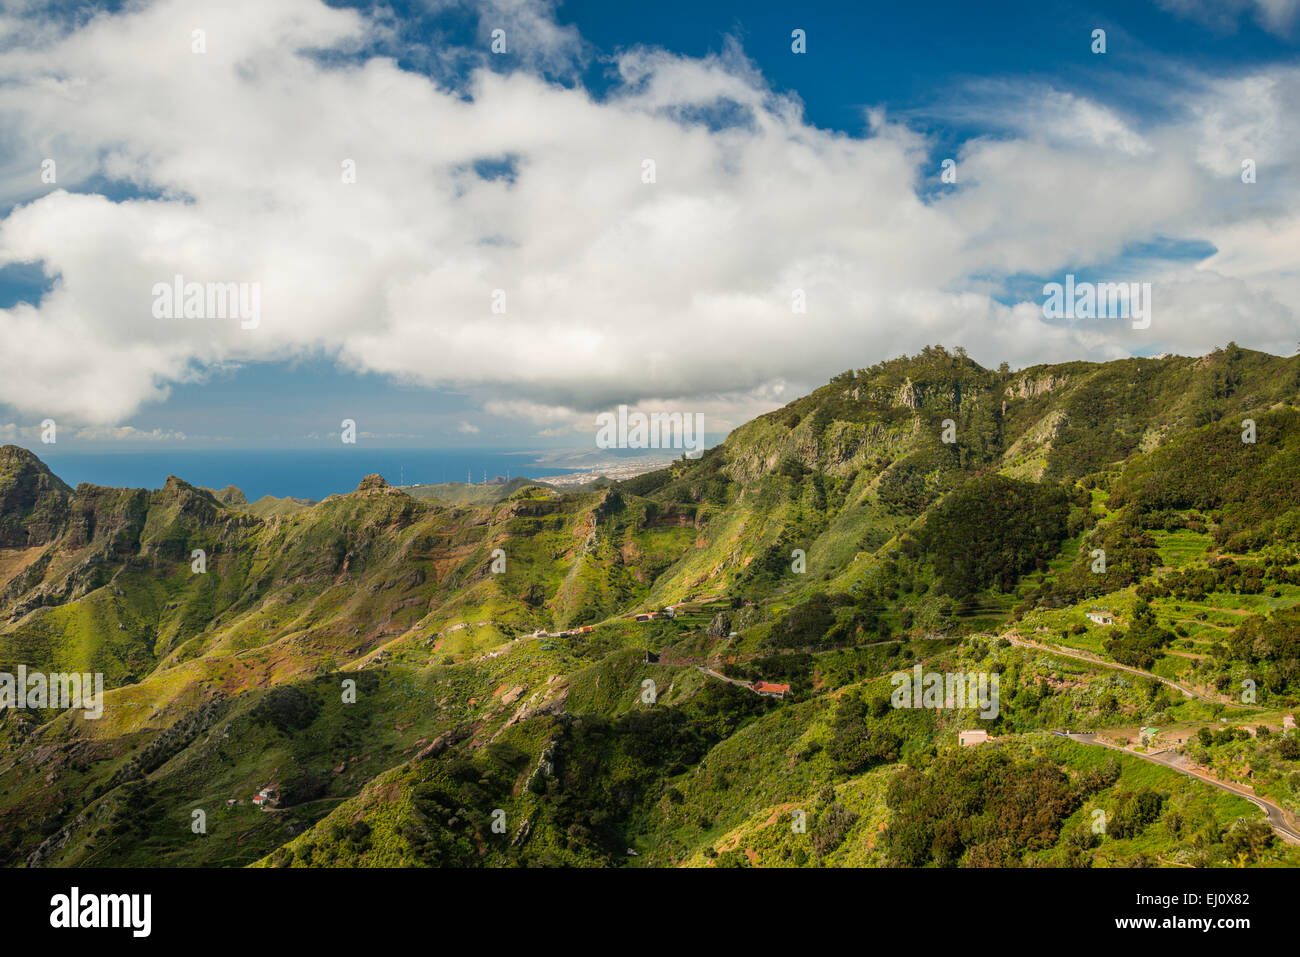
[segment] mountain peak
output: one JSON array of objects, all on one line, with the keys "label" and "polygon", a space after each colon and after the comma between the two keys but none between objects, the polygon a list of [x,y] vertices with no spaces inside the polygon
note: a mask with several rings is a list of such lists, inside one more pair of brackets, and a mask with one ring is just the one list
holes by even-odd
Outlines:
[{"label": "mountain peak", "polygon": [[356,491],[360,492],[364,491],[388,489],[390,486],[382,476],[376,473],[372,473],[364,477],[359,484]]},{"label": "mountain peak", "polygon": [[44,464],[36,454],[27,449],[20,446],[9,444],[0,447],[0,465],[25,464],[36,463],[44,467]]},{"label": "mountain peak", "polygon": [[50,471],[48,467],[36,454],[25,448],[14,445],[0,446],[0,490],[12,484],[22,475],[27,474],[46,476],[52,487],[66,493],[71,491],[70,487]]},{"label": "mountain peak", "polygon": [[220,490],[207,490],[221,503],[228,506],[239,506],[248,504],[247,498],[243,491],[234,485],[228,485]]},{"label": "mountain peak", "polygon": [[55,536],[67,518],[67,502],[72,490],[48,469],[37,455],[26,449],[12,445],[0,446],[0,544],[21,547],[45,543]]}]

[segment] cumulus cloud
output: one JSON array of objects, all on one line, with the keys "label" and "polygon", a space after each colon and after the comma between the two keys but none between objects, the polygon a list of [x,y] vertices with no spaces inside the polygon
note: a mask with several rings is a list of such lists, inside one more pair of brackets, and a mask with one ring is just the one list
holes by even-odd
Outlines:
[{"label": "cumulus cloud", "polygon": [[[970,139],[957,152],[958,184],[943,187],[926,132],[874,109],[863,137],[812,127],[795,98],[774,93],[736,45],[701,59],[641,48],[617,56],[615,86],[602,98],[554,77],[587,55],[575,31],[554,25],[550,3],[495,0],[479,19],[488,32],[495,16],[531,50],[514,69],[476,67],[458,89],[367,52],[386,28],[361,13],[310,0],[232,0],[219,4],[161,0],[65,26],[0,15],[0,117],[8,142],[0,183],[14,209],[0,223],[0,264],[42,262],[52,285],[39,304],[0,309],[0,404],[111,425],[218,365],[326,354],[348,369],[469,393],[489,414],[523,418],[547,430],[568,429],[621,402],[670,404],[734,423],[779,404],[833,372],[938,341],[966,345],[976,360],[1017,364],[1161,349],[1197,353],[1229,339],[1273,350],[1293,346],[1298,284],[1285,252],[1294,248],[1300,202],[1278,172],[1296,160],[1297,70],[1276,68],[1222,82],[1204,78],[1169,119],[1147,126],[1073,92],[1036,88],[980,98],[999,134]],[[1047,322],[1037,299],[1007,298],[1012,276],[1058,274],[1116,260],[1130,245],[1167,237],[1204,239],[1219,251],[1208,263],[1162,267],[1136,277],[1156,285],[1153,329]],[[196,283],[256,283],[261,307],[256,329],[225,318],[155,318],[152,289],[179,276]],[[1243,156],[1258,159],[1260,182],[1246,187],[1237,175]],[[58,160],[59,183],[36,186],[43,157]],[[192,53],[192,29],[205,29],[206,53]]]}]

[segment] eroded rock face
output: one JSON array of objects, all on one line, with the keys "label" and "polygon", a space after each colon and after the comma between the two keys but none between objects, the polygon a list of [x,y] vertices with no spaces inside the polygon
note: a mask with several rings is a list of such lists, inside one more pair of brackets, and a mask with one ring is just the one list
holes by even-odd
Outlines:
[{"label": "eroded rock face", "polygon": [[894,404],[907,407],[915,410],[919,408],[920,400],[915,386],[909,377],[898,390],[894,398]]},{"label": "eroded rock face", "polygon": [[1031,378],[1025,375],[1016,383],[1007,387],[1005,392],[1008,397],[1026,399],[1047,393],[1065,384],[1066,378],[1049,374]]}]

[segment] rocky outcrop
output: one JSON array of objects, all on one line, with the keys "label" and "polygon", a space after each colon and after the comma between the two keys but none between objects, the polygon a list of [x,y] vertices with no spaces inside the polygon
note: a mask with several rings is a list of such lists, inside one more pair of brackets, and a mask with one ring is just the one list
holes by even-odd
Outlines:
[{"label": "rocky outcrop", "polygon": [[920,397],[917,389],[909,376],[893,397],[893,401],[895,405],[904,406],[914,410],[918,409],[920,405]]},{"label": "rocky outcrop", "polygon": [[359,484],[356,490],[358,492],[385,490],[391,487],[387,481],[380,475],[375,472],[364,477]]},{"label": "rocky outcrop", "polygon": [[57,538],[67,523],[71,489],[53,474],[36,455],[20,447],[9,445],[0,448],[0,547],[29,547],[43,545]]},{"label": "rocky outcrop", "polygon": [[1010,398],[1028,399],[1050,392],[1064,385],[1068,379],[1064,376],[1060,377],[1050,374],[1033,377],[1023,376],[1015,383],[1006,387],[1005,394]]},{"label": "rocky outcrop", "polygon": [[537,765],[531,774],[525,786],[529,792],[538,793],[544,789],[544,780],[553,777],[555,773],[555,743],[553,742],[542,750]]}]

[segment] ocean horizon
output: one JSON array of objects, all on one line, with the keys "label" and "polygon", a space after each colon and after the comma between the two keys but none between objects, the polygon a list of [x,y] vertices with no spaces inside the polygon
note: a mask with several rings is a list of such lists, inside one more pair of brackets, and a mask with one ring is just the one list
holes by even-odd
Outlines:
[{"label": "ocean horizon", "polygon": [[158,489],[171,474],[193,485],[219,490],[231,485],[238,487],[251,502],[265,495],[320,500],[330,495],[351,492],[367,474],[380,474],[392,485],[434,484],[465,481],[469,476],[475,484],[500,476],[539,479],[585,471],[581,468],[537,464],[538,452],[501,449],[372,449],[344,446],[337,449],[147,450],[60,451],[43,445],[30,449],[63,481],[74,487],[83,482],[101,486]]}]

